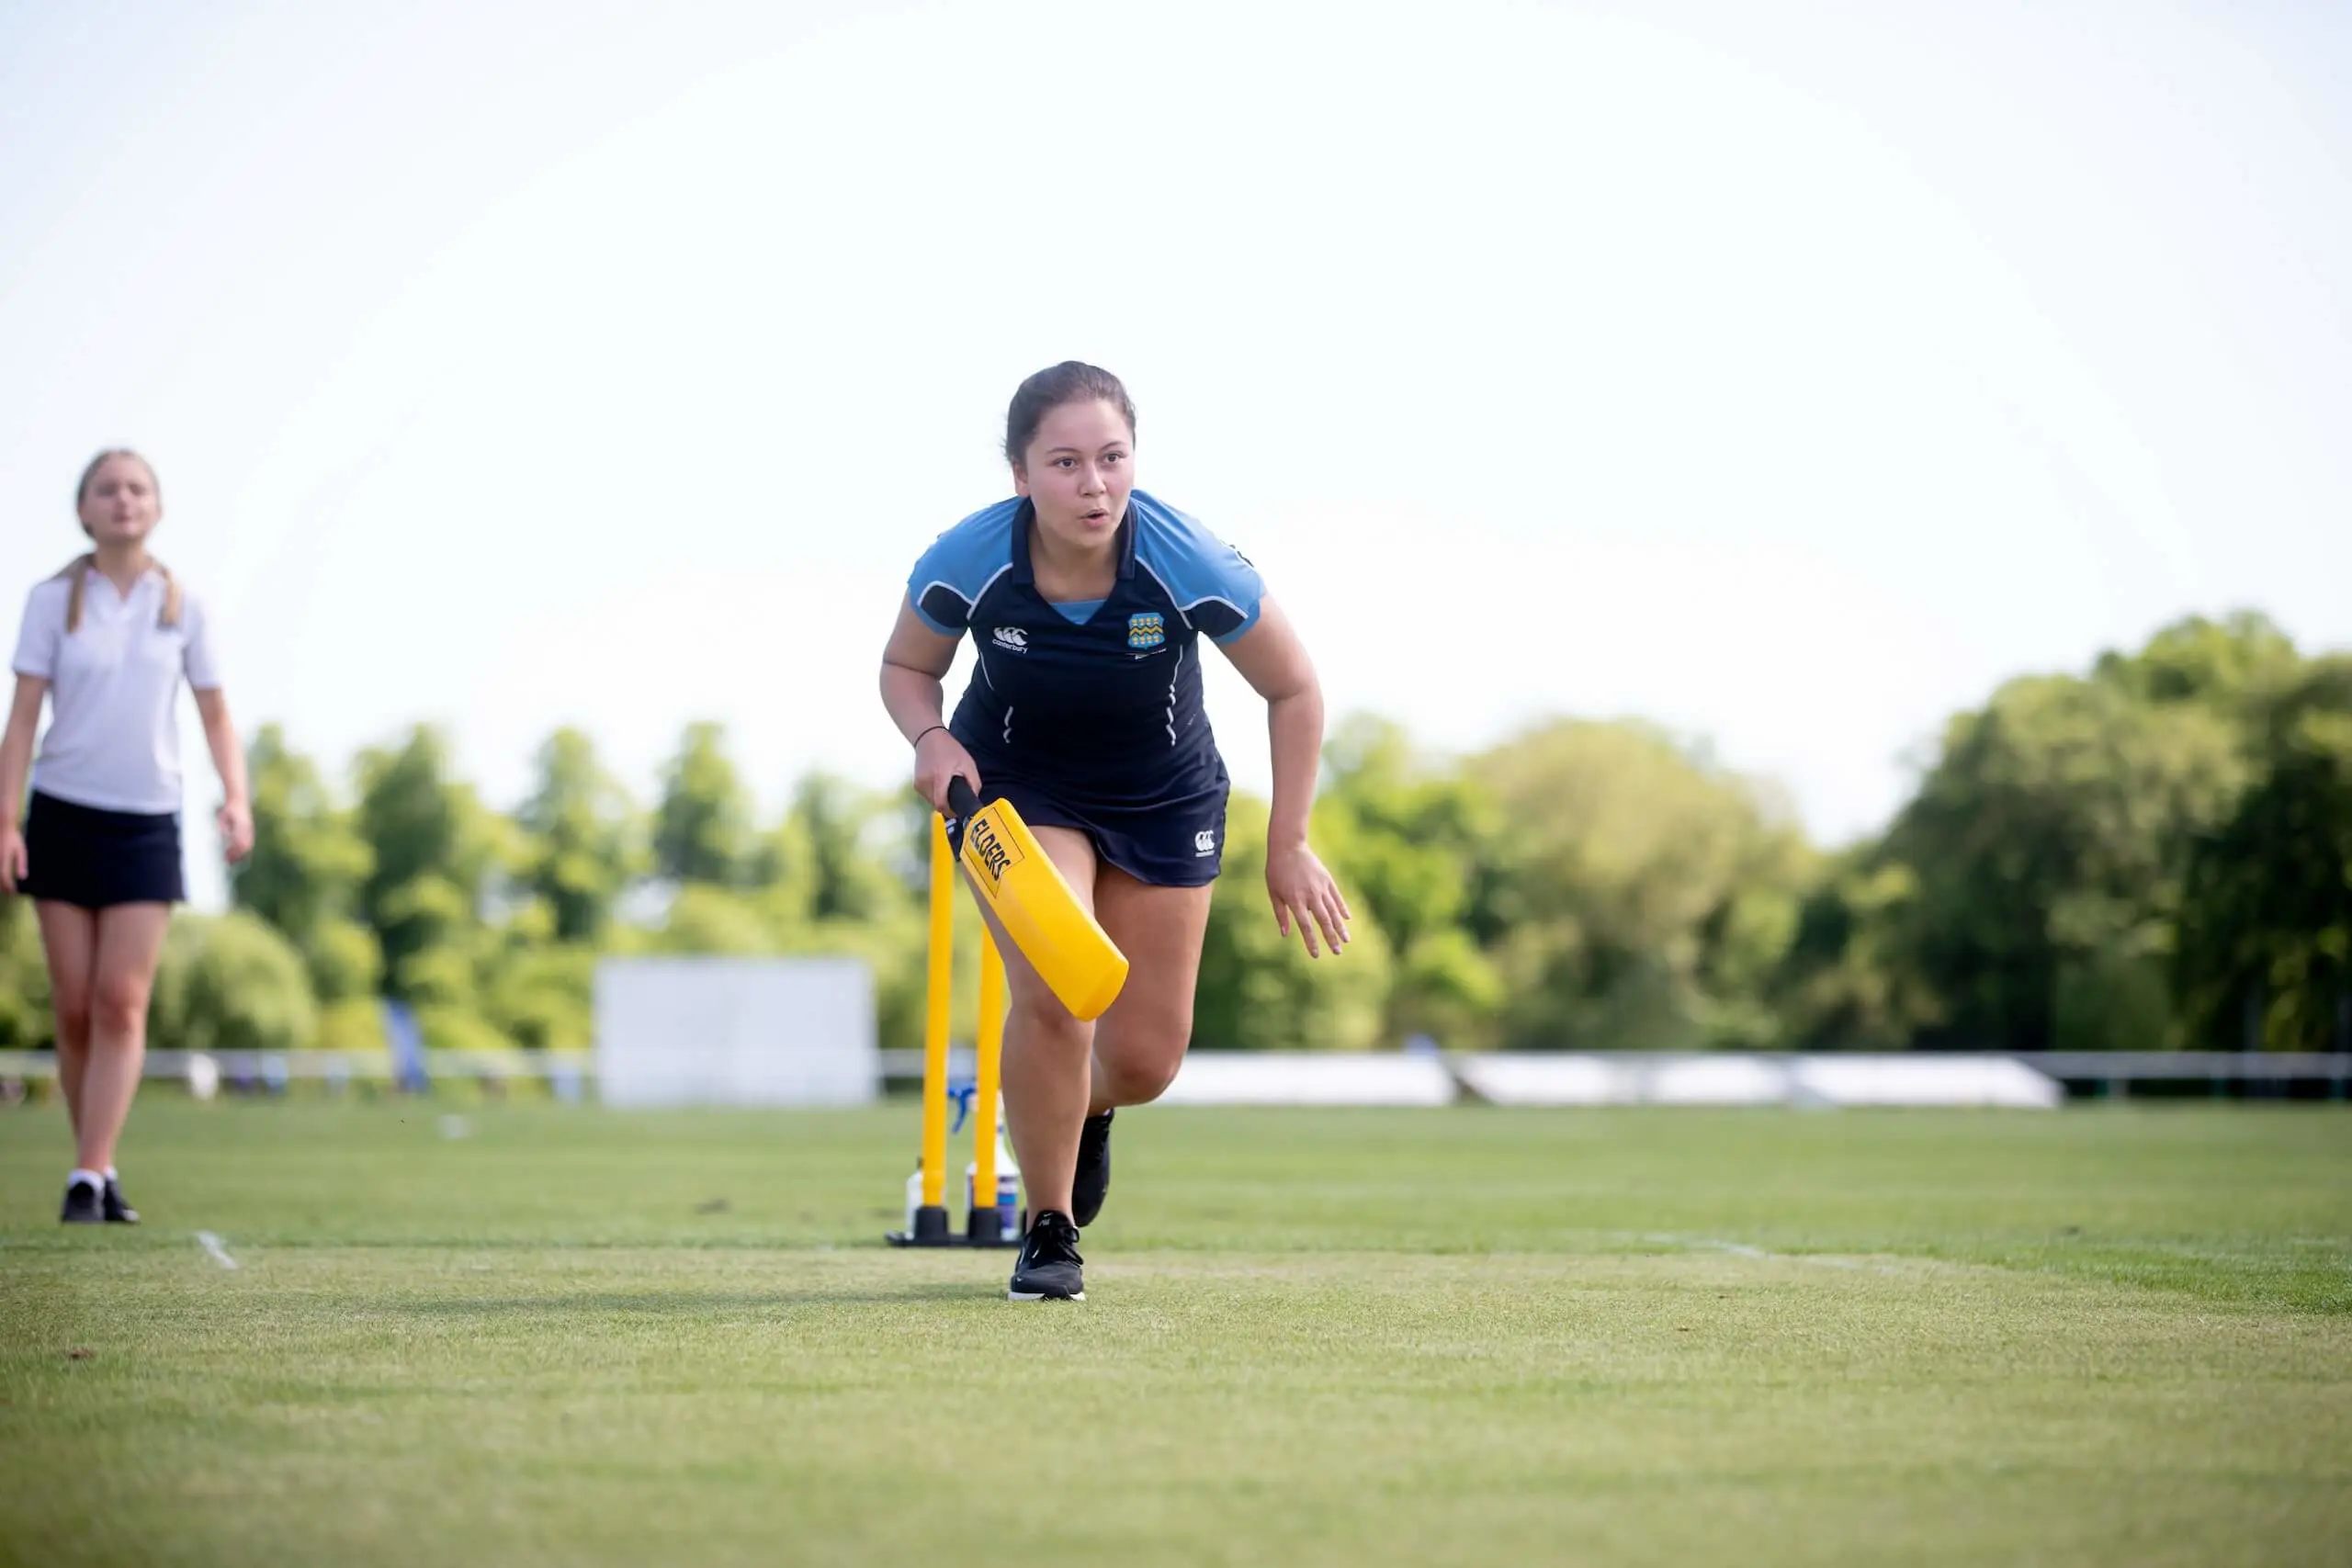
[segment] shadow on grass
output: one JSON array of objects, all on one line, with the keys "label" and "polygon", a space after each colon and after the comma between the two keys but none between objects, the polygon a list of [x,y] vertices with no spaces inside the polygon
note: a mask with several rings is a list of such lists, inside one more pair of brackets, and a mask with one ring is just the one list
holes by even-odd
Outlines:
[{"label": "shadow on grass", "polygon": [[601,1292],[516,1298],[454,1297],[385,1301],[379,1309],[421,1317],[604,1314],[700,1314],[719,1312],[820,1305],[863,1306],[995,1302],[1002,1299],[1001,1284],[928,1282],[885,1290],[814,1290],[784,1288],[770,1292],[693,1292],[618,1293]]}]

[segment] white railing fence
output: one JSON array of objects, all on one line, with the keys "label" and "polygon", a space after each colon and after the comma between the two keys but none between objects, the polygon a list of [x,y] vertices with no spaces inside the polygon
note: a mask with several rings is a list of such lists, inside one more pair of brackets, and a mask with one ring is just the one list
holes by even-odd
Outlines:
[{"label": "white railing fence", "polygon": [[[1195,1050],[1165,1099],[1171,1104],[1432,1106],[1469,1103],[1567,1106],[1651,1105],[1797,1107],[1968,1105],[2048,1108],[2068,1099],[2125,1098],[2138,1091],[2352,1100],[2352,1055],[2223,1053],[1904,1054],[1643,1053],[1243,1053]],[[279,1093],[298,1088],[390,1092],[456,1083],[492,1093],[510,1085],[572,1103],[598,1099],[595,1059],[588,1054],[522,1051],[429,1051],[402,1064],[390,1051],[157,1051],[147,1055],[146,1077],[198,1093]],[[54,1078],[55,1058],[48,1052],[0,1051],[0,1093],[15,1100]],[[922,1052],[894,1048],[876,1053],[876,1090],[910,1089],[921,1081]],[[971,1079],[971,1052],[960,1046],[950,1055],[951,1083]]]}]

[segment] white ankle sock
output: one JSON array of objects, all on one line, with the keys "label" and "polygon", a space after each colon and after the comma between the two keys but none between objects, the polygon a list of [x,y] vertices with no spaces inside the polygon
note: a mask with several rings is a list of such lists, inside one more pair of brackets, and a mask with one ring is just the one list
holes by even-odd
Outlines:
[{"label": "white ankle sock", "polygon": [[119,1181],[119,1174],[117,1168],[110,1164],[104,1172],[105,1178],[109,1181]]},{"label": "white ankle sock", "polygon": [[105,1179],[101,1173],[85,1168],[76,1168],[69,1175],[69,1185],[85,1184],[94,1187],[103,1187]]}]

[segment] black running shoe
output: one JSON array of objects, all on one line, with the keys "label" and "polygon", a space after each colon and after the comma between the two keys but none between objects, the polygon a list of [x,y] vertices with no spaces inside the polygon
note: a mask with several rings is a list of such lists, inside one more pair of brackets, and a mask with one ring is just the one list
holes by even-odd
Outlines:
[{"label": "black running shoe", "polygon": [[1025,1236],[1008,1290],[1009,1301],[1066,1300],[1083,1301],[1082,1259],[1075,1247],[1080,1233],[1068,1215],[1047,1209],[1037,1214]]},{"label": "black running shoe", "polygon": [[141,1220],[137,1211],[129,1204],[123,1196],[118,1180],[110,1177],[106,1179],[102,1192],[102,1206],[105,1222],[136,1224]]},{"label": "black running shoe", "polygon": [[61,1211],[61,1224],[102,1224],[104,1219],[101,1185],[85,1180],[75,1180],[68,1184]]},{"label": "black running shoe", "polygon": [[1110,1182],[1109,1136],[1114,1111],[1108,1110],[1083,1121],[1074,1175],[1072,1191],[1074,1222],[1081,1229],[1093,1224],[1103,1203]]}]

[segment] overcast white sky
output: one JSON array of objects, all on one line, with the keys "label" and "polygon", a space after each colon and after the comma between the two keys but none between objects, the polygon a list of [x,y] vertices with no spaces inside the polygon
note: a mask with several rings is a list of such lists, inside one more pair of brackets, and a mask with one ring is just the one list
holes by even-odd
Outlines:
[{"label": "overcast white sky", "polygon": [[[872,674],[908,566],[937,530],[1009,491],[994,446],[1019,378],[1070,355],[1125,376],[1140,404],[1139,479],[1250,553],[1303,627],[1336,715],[1371,708],[1444,749],[1476,748],[1543,714],[1647,715],[1784,784],[1820,839],[1877,828],[1905,791],[1905,754],[2009,674],[2081,664],[2185,613],[2260,607],[2310,648],[2352,646],[2352,6],[2331,4],[1521,4],[116,5],[0,1],[0,579],[10,603],[76,549],[71,483],[100,445],[142,447],[165,485],[161,552],[213,603],[241,719],[278,721],[333,769],[419,718],[444,724],[494,805],[518,797],[546,731],[582,724],[641,795],[687,720],[722,719],[766,807],[820,764],[883,784],[905,770]],[[1211,702],[1238,783],[1266,786],[1261,712],[1216,660]],[[215,799],[190,716],[191,807]],[[200,829],[199,902],[219,892]]]}]

